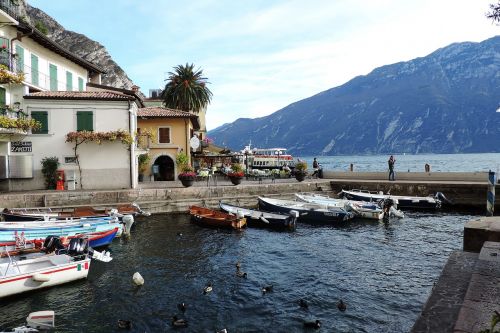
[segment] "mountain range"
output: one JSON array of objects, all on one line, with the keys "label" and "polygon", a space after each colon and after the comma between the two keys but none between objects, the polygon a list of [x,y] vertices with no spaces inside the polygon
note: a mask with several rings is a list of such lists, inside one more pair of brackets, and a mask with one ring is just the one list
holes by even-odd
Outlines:
[{"label": "mountain range", "polygon": [[218,144],[238,151],[250,142],[258,148],[283,147],[298,156],[409,153],[445,153],[500,152],[500,112],[496,112],[500,105],[500,35],[479,43],[467,42],[453,44],[437,50],[427,56],[376,68],[369,74],[356,77],[344,84],[291,104],[267,116],[255,119],[241,118],[212,130],[207,134]]}]

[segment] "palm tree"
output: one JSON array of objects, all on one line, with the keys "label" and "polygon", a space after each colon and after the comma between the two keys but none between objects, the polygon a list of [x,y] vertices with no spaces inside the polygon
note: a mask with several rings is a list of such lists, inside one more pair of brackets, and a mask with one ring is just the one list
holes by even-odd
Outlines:
[{"label": "palm tree", "polygon": [[204,77],[201,69],[194,70],[194,64],[188,64],[187,62],[185,66],[181,65],[174,67],[174,71],[169,73],[166,85],[161,95],[162,98],[166,107],[186,111],[191,111],[197,113],[204,108],[210,103],[212,97],[212,93],[207,87],[207,78]]}]

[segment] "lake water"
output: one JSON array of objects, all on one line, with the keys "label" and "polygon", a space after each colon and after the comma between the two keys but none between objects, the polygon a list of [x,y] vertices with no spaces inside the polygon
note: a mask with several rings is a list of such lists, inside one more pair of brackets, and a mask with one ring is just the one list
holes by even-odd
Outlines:
[{"label": "lake water", "polygon": [[[134,228],[130,239],[115,240],[110,248],[115,259],[109,263],[93,262],[88,279],[0,301],[0,327],[6,329],[22,324],[28,312],[49,309],[56,310],[56,332],[118,332],[117,319],[125,319],[133,321],[133,332],[163,332],[178,331],[170,326],[170,317],[179,313],[177,303],[185,302],[188,308],[184,316],[189,322],[189,327],[180,331],[189,332],[215,332],[227,327],[229,333],[240,332],[304,332],[303,321],[317,319],[322,322],[322,332],[408,332],[419,314],[450,253],[461,248],[464,223],[474,216],[445,213],[432,214],[411,212],[403,219],[388,222],[356,221],[340,227],[317,227],[299,223],[296,232],[279,232],[249,228],[239,233],[205,228],[190,223],[187,215],[157,215],[141,219]],[[132,274],[138,270],[145,279],[145,285],[139,289],[132,285]],[[241,261],[242,270],[248,273],[247,280],[234,275],[236,261]],[[347,302],[347,311],[341,313],[335,305],[340,298]],[[203,296],[202,290],[207,282],[213,282],[213,292]],[[301,297],[309,302],[309,310],[300,309],[297,302]],[[262,295],[261,288],[266,285],[274,285],[274,292]]]},{"label": "lake water", "polygon": [[[396,172],[424,172],[424,167],[427,162],[431,166],[431,172],[466,172],[487,171],[491,170],[496,172],[500,172],[500,153],[485,153],[481,154],[438,154],[416,155],[394,155],[396,159],[395,168]],[[351,163],[354,163],[354,171],[367,172],[374,172],[387,171],[388,167],[387,161],[390,156],[384,155],[372,155],[368,156],[316,156],[318,160],[325,170],[340,171],[348,171]],[[306,157],[300,157],[308,162],[310,168],[312,165],[313,155]]]}]

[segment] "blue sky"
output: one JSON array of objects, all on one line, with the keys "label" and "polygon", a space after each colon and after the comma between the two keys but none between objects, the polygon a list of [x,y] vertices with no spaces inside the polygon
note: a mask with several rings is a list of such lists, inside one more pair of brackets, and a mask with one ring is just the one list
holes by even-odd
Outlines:
[{"label": "blue sky", "polygon": [[240,0],[198,0],[182,1],[160,0],[27,0],[29,4],[46,12],[67,29],[84,34],[104,45],[114,59],[146,95],[151,88],[163,88],[166,74],[179,64],[192,63],[203,70],[210,83],[209,87],[214,95],[207,113],[207,126],[209,130],[242,117],[253,118],[265,116],[294,102],[342,84],[358,75],[364,75],[379,66],[424,56],[439,48],[455,42],[480,41],[500,34],[500,28],[484,17],[494,0],[308,0]]}]

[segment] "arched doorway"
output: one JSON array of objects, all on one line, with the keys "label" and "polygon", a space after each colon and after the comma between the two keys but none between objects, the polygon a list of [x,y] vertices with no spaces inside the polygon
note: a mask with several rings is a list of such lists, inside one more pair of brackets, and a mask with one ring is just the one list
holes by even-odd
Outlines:
[{"label": "arched doorway", "polygon": [[156,158],[156,159],[153,165],[154,175],[154,181],[171,181],[175,180],[175,172],[174,161],[169,156],[163,155]]}]

